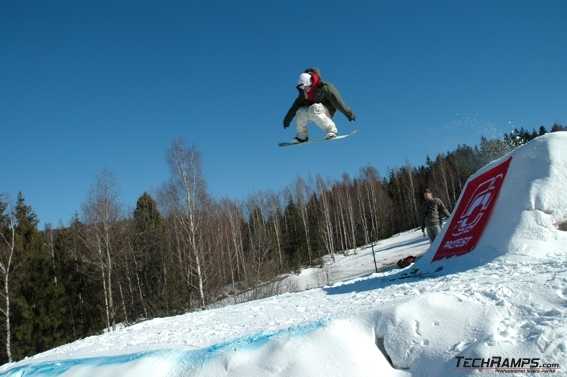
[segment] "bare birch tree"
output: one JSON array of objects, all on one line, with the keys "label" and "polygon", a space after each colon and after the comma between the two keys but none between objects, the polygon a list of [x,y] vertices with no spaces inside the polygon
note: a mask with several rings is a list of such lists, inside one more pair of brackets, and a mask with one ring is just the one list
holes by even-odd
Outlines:
[{"label": "bare birch tree", "polygon": [[347,174],[343,174],[343,179],[342,183],[344,199],[344,203],[345,209],[348,215],[347,219],[349,226],[348,228],[350,232],[350,248],[353,249],[355,254],[357,253],[356,245],[355,222],[355,206],[354,206],[351,192],[353,184],[350,178]]},{"label": "bare birch tree", "polygon": [[197,286],[200,304],[203,308],[206,304],[205,289],[205,279],[204,270],[202,262],[202,246],[200,242],[201,221],[202,217],[200,213],[206,199],[206,188],[204,179],[202,173],[201,161],[200,154],[195,147],[187,147],[182,140],[179,139],[173,142],[168,152],[168,161],[172,177],[172,184],[177,188],[181,198],[182,209],[177,219],[179,221],[186,239],[192,252],[194,267],[193,269],[197,279]]},{"label": "bare birch tree", "polygon": [[312,258],[311,241],[309,225],[308,206],[308,200],[309,194],[307,186],[305,182],[302,178],[297,178],[294,187],[294,193],[295,201],[299,210],[300,215],[305,235],[309,262],[310,266],[312,263]]},{"label": "bare birch tree", "polygon": [[249,216],[248,227],[250,253],[255,273],[254,283],[258,283],[261,279],[264,265],[273,249],[273,244],[269,233],[266,213],[269,208],[269,203],[267,205],[265,195],[258,193],[249,198],[246,203],[246,208]]},{"label": "bare birch tree", "polygon": [[409,162],[406,162],[406,164],[402,170],[406,175],[409,182],[405,185],[408,192],[408,197],[411,204],[412,218],[411,216],[412,222],[412,226],[417,226],[419,222],[419,213],[417,204],[416,199],[416,192],[414,184],[414,178],[413,169]]},{"label": "bare birch tree", "polygon": [[369,230],[368,221],[369,223],[369,215],[367,211],[367,206],[371,204],[367,200],[364,192],[364,183],[360,182],[355,182],[355,186],[356,200],[358,204],[358,208],[359,220],[362,230],[364,242],[365,245],[370,243]]},{"label": "bare birch tree", "polygon": [[16,233],[15,220],[12,214],[5,214],[3,213],[8,207],[0,201],[0,271],[2,275],[3,286],[2,294],[4,301],[4,305],[0,310],[0,312],[5,316],[6,338],[6,352],[9,362],[12,362],[11,337],[11,314],[10,291],[10,274],[12,269],[15,247],[15,235]]},{"label": "bare birch tree", "polygon": [[277,249],[278,255],[278,272],[283,272],[283,259],[281,241],[281,215],[280,210],[281,206],[279,202],[278,196],[272,193],[268,195],[268,199],[270,211],[271,222],[272,222]]},{"label": "bare birch tree", "polygon": [[320,198],[320,209],[322,217],[320,222],[321,226],[321,234],[323,242],[327,251],[331,256],[334,263],[335,259],[335,255],[334,254],[335,250],[333,226],[331,214],[331,210],[329,200],[329,194],[325,180],[318,175],[316,179],[317,183],[318,194]]},{"label": "bare birch tree", "polygon": [[222,204],[224,216],[228,219],[230,237],[230,241],[234,255],[234,259],[236,264],[236,273],[239,278],[245,281],[248,279],[247,272],[247,265],[244,256],[244,246],[242,230],[243,218],[241,209],[239,205],[226,199]]},{"label": "bare birch tree", "polygon": [[116,183],[114,178],[110,172],[103,171],[98,174],[96,182],[91,188],[89,196],[86,202],[83,206],[83,215],[86,225],[84,239],[86,246],[97,255],[98,264],[101,273],[104,298],[105,303],[106,323],[108,329],[113,329],[116,323],[115,316],[114,298],[112,290],[113,286],[113,267],[114,242],[112,234],[112,226],[119,220],[120,212],[120,206],[116,189]]}]

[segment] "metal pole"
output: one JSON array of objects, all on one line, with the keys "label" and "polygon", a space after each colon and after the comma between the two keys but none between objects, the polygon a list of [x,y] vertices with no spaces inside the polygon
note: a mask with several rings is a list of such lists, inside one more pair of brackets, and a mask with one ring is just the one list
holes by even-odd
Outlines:
[{"label": "metal pole", "polygon": [[375,267],[376,273],[378,273],[378,269],[376,260],[375,256],[374,247],[375,244],[373,242],[372,246],[372,250],[373,256]]}]

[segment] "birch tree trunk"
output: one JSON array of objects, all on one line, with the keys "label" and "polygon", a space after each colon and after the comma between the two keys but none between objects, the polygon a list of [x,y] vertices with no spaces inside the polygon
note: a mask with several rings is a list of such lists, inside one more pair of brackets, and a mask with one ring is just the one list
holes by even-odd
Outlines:
[{"label": "birch tree trunk", "polygon": [[205,308],[206,302],[204,283],[205,279],[202,261],[202,245],[199,241],[199,236],[201,220],[201,211],[206,199],[205,181],[202,175],[201,168],[200,153],[193,147],[187,147],[181,140],[177,140],[171,146],[168,153],[168,161],[172,175],[172,182],[178,189],[181,194],[183,211],[180,217],[193,258],[194,268],[197,280],[197,288],[201,307]]},{"label": "birch tree trunk", "polygon": [[299,209],[305,235],[308,255],[309,263],[311,266],[312,262],[312,253],[309,227],[308,204],[307,198],[308,194],[307,191],[307,187],[304,180],[300,178],[296,181],[295,192],[296,202]]},{"label": "birch tree trunk", "polygon": [[333,225],[332,223],[330,209],[327,189],[324,181],[322,177],[317,177],[317,183],[320,199],[321,211],[323,219],[321,223],[322,225],[322,234],[323,242],[328,252],[331,256],[333,262],[335,262],[335,250],[333,230]]},{"label": "birch tree trunk", "polygon": [[370,243],[369,237],[368,220],[368,215],[366,211],[366,204],[367,206],[366,199],[364,193],[364,188],[363,183],[359,183],[356,187],[357,202],[359,206],[359,220],[362,226],[364,241],[365,246]]},{"label": "birch tree trunk", "polygon": [[345,205],[348,217],[347,216],[347,220],[349,225],[350,235],[350,248],[354,251],[355,255],[357,253],[356,242],[355,219],[354,210],[354,206],[352,198],[351,191],[353,184],[349,176],[345,174],[343,177],[343,181],[345,200]]},{"label": "birch tree trunk", "polygon": [[278,255],[279,268],[278,272],[283,272],[283,259],[280,236],[281,235],[280,224],[280,214],[278,201],[276,195],[271,195],[269,199],[271,210],[271,214],[274,230]]},{"label": "birch tree trunk", "polygon": [[409,183],[408,188],[408,195],[409,195],[412,206],[413,214],[412,218],[413,216],[412,226],[416,226],[419,222],[418,215],[419,214],[417,206],[416,195],[413,177],[411,165],[410,167],[409,163],[408,163],[405,168]]},{"label": "birch tree trunk", "polygon": [[103,171],[97,175],[97,181],[91,188],[87,202],[83,206],[83,214],[85,222],[87,225],[85,229],[86,234],[83,238],[85,244],[97,257],[99,267],[101,271],[102,283],[105,300],[105,307],[107,328],[115,330],[115,311],[112,287],[113,287],[113,242],[112,227],[118,222],[120,214],[120,206],[116,192],[116,184],[114,179],[110,172]]},{"label": "birch tree trunk", "polygon": [[[6,341],[5,348],[9,363],[13,361],[12,357],[11,342],[11,314],[10,291],[10,275],[15,247],[15,227],[14,218],[9,214],[7,231],[8,235],[4,234],[3,229],[0,228],[0,235],[2,243],[0,245],[0,271],[3,276],[4,287],[3,291],[4,301],[4,306],[0,311],[5,316],[5,332]],[[0,216],[2,216],[1,211]]]}]

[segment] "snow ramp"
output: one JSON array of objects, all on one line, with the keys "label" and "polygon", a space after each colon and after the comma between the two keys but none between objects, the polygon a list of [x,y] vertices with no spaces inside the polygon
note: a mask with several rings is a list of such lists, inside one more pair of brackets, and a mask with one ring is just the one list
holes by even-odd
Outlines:
[{"label": "snow ramp", "polygon": [[565,242],[565,232],[559,229],[567,220],[567,132],[556,132],[539,137],[517,148],[505,156],[488,164],[470,177],[461,195],[449,222],[424,256],[420,258],[411,272],[436,273],[452,273],[469,269],[485,264],[499,257],[516,258],[526,258],[535,261],[548,252],[558,251]]}]

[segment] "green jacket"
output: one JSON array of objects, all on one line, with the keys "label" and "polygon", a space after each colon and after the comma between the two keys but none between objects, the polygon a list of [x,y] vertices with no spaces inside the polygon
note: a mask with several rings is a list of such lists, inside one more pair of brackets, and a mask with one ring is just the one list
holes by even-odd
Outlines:
[{"label": "green jacket", "polygon": [[[350,107],[345,104],[339,92],[334,85],[329,82],[321,80],[320,84],[315,89],[314,98],[314,102],[307,100],[301,90],[284,118],[284,126],[289,126],[295,115],[298,109],[312,105],[313,103],[320,103],[324,105],[329,112],[332,118],[338,109],[340,111],[350,120],[355,118]],[[311,69],[316,72],[320,75],[319,71],[316,69]],[[310,70],[309,68],[306,72]]]},{"label": "green jacket", "polygon": [[425,200],[423,207],[422,216],[422,228],[429,226],[440,225],[441,218],[449,218],[450,214],[449,212],[443,203],[439,198],[434,198],[430,200]]}]

